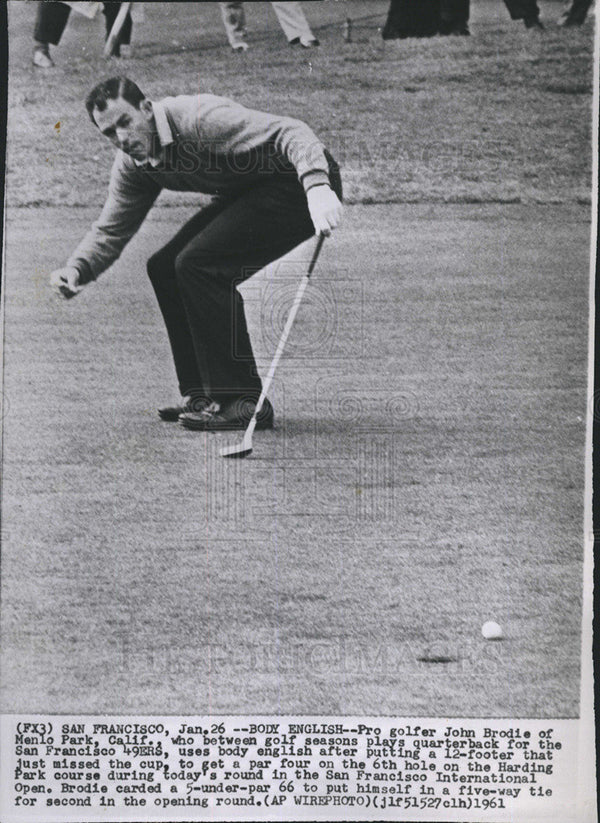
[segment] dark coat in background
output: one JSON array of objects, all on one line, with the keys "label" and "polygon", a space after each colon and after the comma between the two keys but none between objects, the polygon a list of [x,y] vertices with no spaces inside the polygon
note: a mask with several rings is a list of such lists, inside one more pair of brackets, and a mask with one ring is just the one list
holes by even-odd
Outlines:
[{"label": "dark coat in background", "polygon": [[383,39],[393,39],[413,37],[428,37],[438,34],[469,34],[468,25],[470,6],[469,0],[391,0],[386,23],[382,33]]}]

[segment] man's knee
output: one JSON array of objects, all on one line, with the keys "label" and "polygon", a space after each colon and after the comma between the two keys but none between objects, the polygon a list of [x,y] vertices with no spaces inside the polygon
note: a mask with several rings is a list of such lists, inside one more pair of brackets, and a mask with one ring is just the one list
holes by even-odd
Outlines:
[{"label": "man's knee", "polygon": [[176,256],[174,265],[176,278],[179,285],[185,285],[189,280],[193,273],[193,267],[189,256],[183,251]]},{"label": "man's knee", "polygon": [[159,250],[148,259],[147,264],[147,272],[150,279],[153,283],[157,283],[164,279],[172,278],[174,274],[174,261],[172,256],[164,252],[164,250]]},{"label": "man's knee", "polygon": [[184,285],[191,282],[208,281],[214,279],[217,274],[218,265],[212,253],[195,250],[193,254],[185,249],[179,253],[175,259],[175,272],[177,280],[180,285]]}]

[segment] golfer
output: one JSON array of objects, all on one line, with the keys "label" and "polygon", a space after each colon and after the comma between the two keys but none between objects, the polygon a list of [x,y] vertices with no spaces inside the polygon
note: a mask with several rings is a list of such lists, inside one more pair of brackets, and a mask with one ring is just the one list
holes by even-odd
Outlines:
[{"label": "golfer", "polygon": [[[85,106],[93,123],[118,149],[111,173],[108,196],[100,216],[62,269],[52,272],[51,282],[62,297],[71,298],[113,264],[140,226],[162,189],[208,193],[213,200],[192,217],[165,246],[150,257],[146,266],[167,328],[182,400],[158,410],[160,418],[197,430],[246,429],[262,389],[247,329],[243,300],[236,286],[316,233],[327,235],[338,226],[342,213],[339,168],[306,123],[249,109],[231,100],[209,94],[171,97],[152,103],[131,79],[115,77],[98,84],[89,94]],[[265,400],[256,428],[272,428],[273,406]]]}]

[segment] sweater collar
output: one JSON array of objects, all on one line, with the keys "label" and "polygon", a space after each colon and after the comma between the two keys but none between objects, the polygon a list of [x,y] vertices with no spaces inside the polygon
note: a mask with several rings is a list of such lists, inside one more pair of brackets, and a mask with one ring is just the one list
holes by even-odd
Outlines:
[{"label": "sweater collar", "polygon": [[[152,108],[160,144],[162,149],[170,145],[174,142],[173,136],[162,101],[152,102]],[[158,166],[162,160],[162,156],[157,158],[151,158],[147,161],[139,161],[134,159],[134,163],[139,167],[150,165],[154,167]]]}]

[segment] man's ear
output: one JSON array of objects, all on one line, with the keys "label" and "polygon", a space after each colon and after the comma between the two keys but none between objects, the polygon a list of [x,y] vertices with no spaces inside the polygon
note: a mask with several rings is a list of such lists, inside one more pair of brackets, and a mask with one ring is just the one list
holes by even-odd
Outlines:
[{"label": "man's ear", "polygon": [[146,98],[140,102],[139,106],[139,110],[141,111],[148,117],[153,115],[152,105],[151,101]]}]

